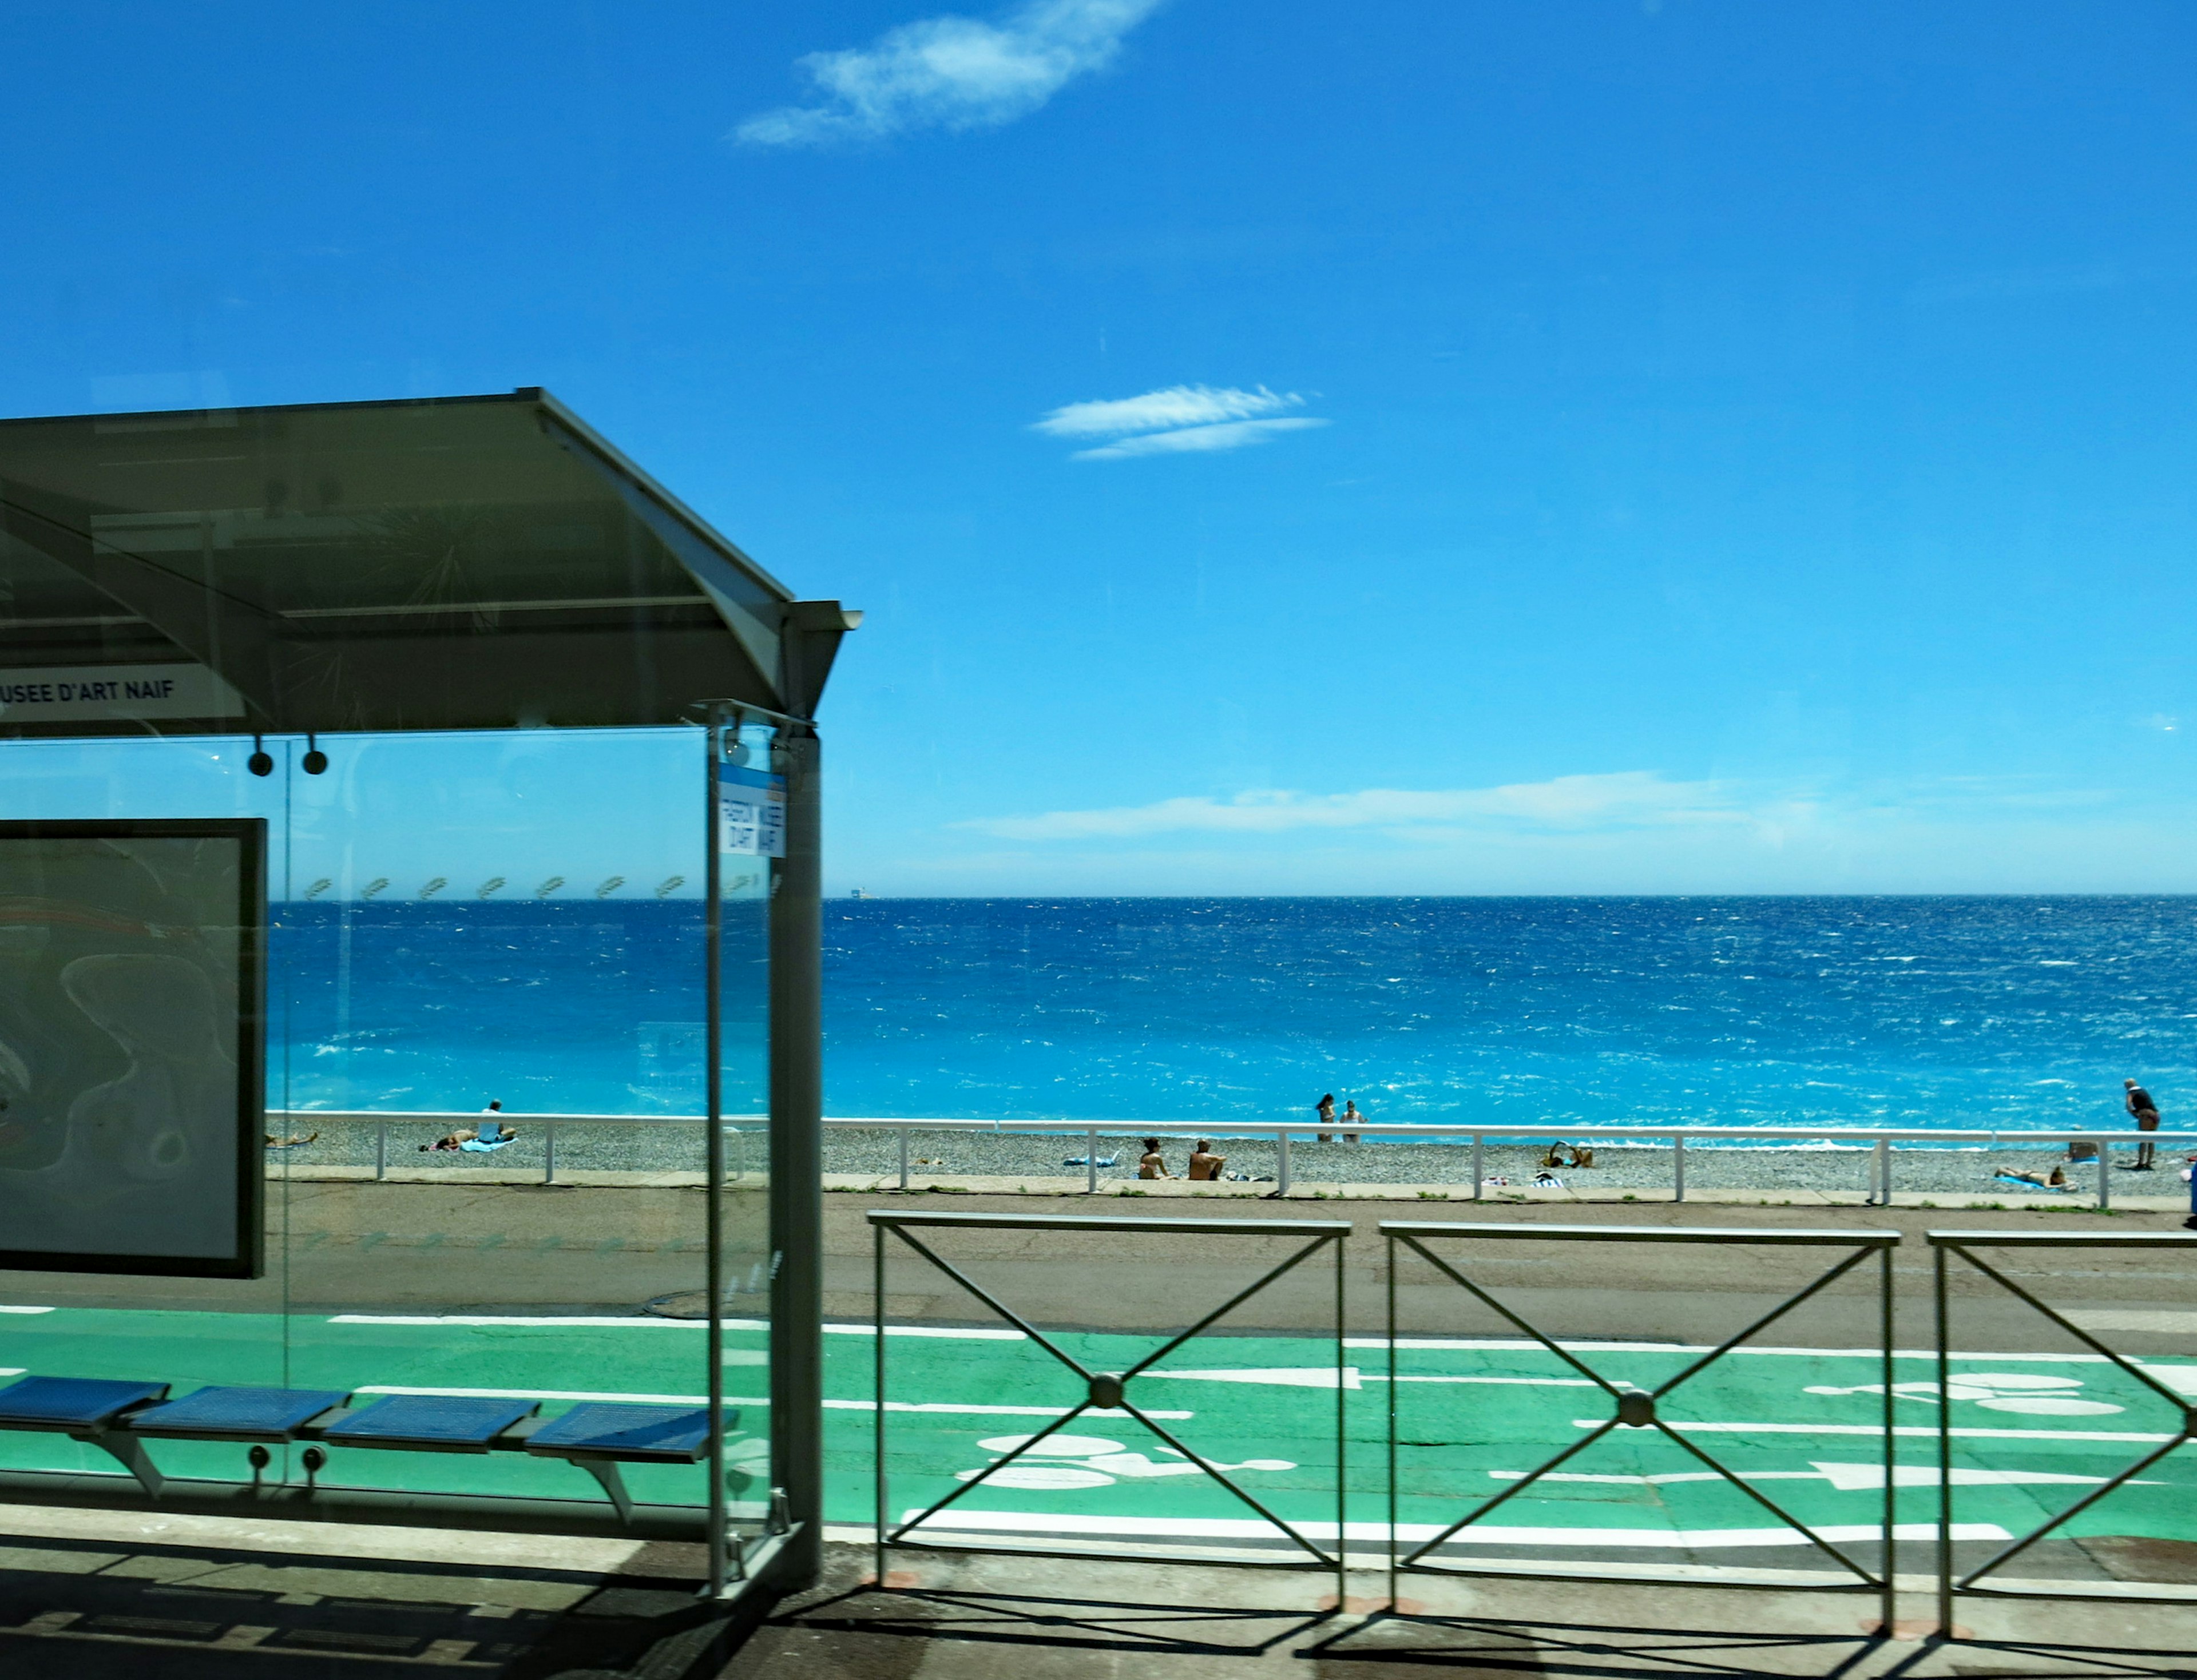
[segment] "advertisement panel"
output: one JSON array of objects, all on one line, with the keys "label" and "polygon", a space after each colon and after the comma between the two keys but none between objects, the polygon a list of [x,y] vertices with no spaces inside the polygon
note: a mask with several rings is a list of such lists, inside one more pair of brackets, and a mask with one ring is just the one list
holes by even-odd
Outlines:
[{"label": "advertisement panel", "polygon": [[227,1277],[258,1276],[262,1246],[266,824],[257,820],[0,822],[0,1268]]}]

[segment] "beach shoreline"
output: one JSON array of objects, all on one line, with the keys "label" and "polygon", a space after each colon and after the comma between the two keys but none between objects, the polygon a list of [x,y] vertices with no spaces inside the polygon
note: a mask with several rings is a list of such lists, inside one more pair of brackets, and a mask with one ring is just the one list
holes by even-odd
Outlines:
[{"label": "beach shoreline", "polygon": [[[270,1171],[348,1179],[380,1167],[385,1176],[439,1178],[453,1173],[537,1180],[550,1170],[545,1127],[514,1115],[518,1142],[491,1153],[420,1152],[444,1127],[397,1120],[384,1128],[355,1120],[328,1122],[312,1143],[266,1151]],[[2095,1162],[2068,1162],[2064,1144],[2041,1141],[1982,1145],[1896,1144],[1889,1153],[1893,1195],[2048,1202],[2094,1200],[2099,1172]],[[909,1185],[965,1181],[1001,1186],[1058,1181],[1080,1190],[1089,1184],[1084,1132],[994,1132],[974,1121],[967,1131],[929,1127],[905,1133]],[[1690,1198],[1721,1194],[1857,1199],[1870,1194],[1875,1151],[1866,1147],[1689,1143],[1683,1179]],[[1296,1137],[1290,1144],[1291,1186],[1386,1186],[1401,1193],[1471,1194],[1473,1150],[1468,1144],[1379,1138],[1354,1144]],[[566,1180],[700,1173],[704,1129],[699,1122],[670,1121],[647,1124],[559,1127],[555,1175]],[[1561,1190],[1577,1196],[1667,1197],[1679,1181],[1678,1153],[1667,1144],[1593,1145],[1594,1167],[1554,1168]],[[902,1133],[885,1125],[828,1127],[822,1143],[826,1184],[901,1183]],[[1211,1134],[1231,1177],[1214,1190],[1270,1194],[1279,1183],[1279,1151],[1272,1138],[1228,1138],[1223,1127]],[[1548,1145],[1489,1143],[1481,1150],[1481,1195],[1532,1189]],[[2163,1150],[2157,1171],[2130,1171],[2134,1151],[2121,1149],[2109,1171],[2113,1197],[2185,1197],[2179,1154]],[[1103,1188],[1136,1188],[1139,1139],[1101,1134],[1096,1179]],[[765,1141],[758,1128],[728,1135],[728,1170],[739,1176],[762,1171]],[[1193,1133],[1158,1132],[1170,1172],[1185,1173]],[[2056,1192],[1999,1177],[2001,1173],[2049,1171],[2063,1165],[2069,1188]],[[306,1115],[290,1115],[291,1136],[316,1130]]]}]

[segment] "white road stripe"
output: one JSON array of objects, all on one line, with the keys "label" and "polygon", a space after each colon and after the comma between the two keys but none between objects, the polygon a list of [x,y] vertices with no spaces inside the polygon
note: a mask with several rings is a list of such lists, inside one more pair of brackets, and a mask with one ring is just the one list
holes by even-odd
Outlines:
[{"label": "white road stripe", "polygon": [[[2161,1443],[2181,1439],[2174,1434],[2127,1432],[1956,1428],[1947,1432],[1956,1439],[1974,1439],[2136,1443]],[[1806,1423],[1696,1422],[1669,1422],[1667,1427],[1683,1433],[1781,1434],[1828,1435],[1879,1436],[1883,1433],[1879,1426]],[[1892,1433],[1896,1436],[1934,1439],[1939,1432],[1934,1426],[1896,1426]],[[1574,1428],[1599,1428],[1609,1419],[1572,1420]]]},{"label": "white road stripe", "polygon": [[[1547,1352],[1542,1342],[1525,1338],[1398,1338],[1394,1344],[1398,1349]],[[1665,1342],[1557,1340],[1555,1346],[1571,1353],[1635,1353],[1697,1355],[1714,1351],[1712,1345]],[[1880,1350],[1867,1348],[1827,1348],[1744,1346],[1729,1350],[1727,1357],[1853,1358],[1877,1361],[1882,1358]],[[1950,1357],[1955,1360],[2020,1361],[2037,1363],[2109,1363],[2103,1356],[2093,1353],[2022,1353],[1955,1352]],[[1384,1350],[1390,1345],[1384,1337],[1345,1337],[1342,1344],[1348,1349]],[[1939,1358],[1934,1349],[1894,1349],[1893,1358],[1934,1362]],[[2131,1363],[2144,1363],[2131,1355]]]},{"label": "white road stripe", "polygon": [[[377,1385],[359,1387],[352,1391],[355,1394],[445,1397],[615,1403],[707,1405],[707,1396],[583,1391],[554,1391],[511,1388]],[[742,1400],[736,1404],[768,1405],[766,1400]]]},{"label": "white road stripe", "polygon": [[[1259,1520],[1086,1516],[977,1510],[956,1506],[922,1526],[916,1533],[997,1532],[1245,1539],[1289,1544],[1273,1526]],[[1452,1537],[1452,1544],[1695,1550],[1807,1546],[1812,1544],[1805,1534],[1782,1527],[1689,1530],[1513,1526],[1475,1524]],[[1881,1525],[1825,1525],[1814,1534],[1833,1543],[1877,1541],[1883,1536]],[[2005,1528],[1989,1523],[1955,1523],[1951,1535],[1956,1540],[1985,1541],[2012,1538]],[[1385,1523],[1351,1522],[1344,1528],[1345,1539],[1386,1543],[1391,1536]],[[1899,1541],[1935,1540],[1939,1528],[1935,1523],[1896,1524],[1893,1535]],[[1430,1540],[1442,1532],[1443,1524],[1398,1524],[1395,1538],[1408,1542]],[[1334,1540],[1337,1526],[1332,1521],[1307,1521],[1292,1525],[1308,1539]],[[903,1523],[922,1515],[919,1508],[904,1513]]]},{"label": "white road stripe", "polygon": [[[340,1314],[326,1321],[333,1324],[400,1326],[455,1326],[570,1330],[595,1328],[646,1328],[707,1329],[705,1318],[675,1318],[653,1315],[583,1316]],[[1024,1332],[1009,1330],[908,1325],[887,1325],[888,1336],[981,1341],[1027,1341]],[[822,1328],[826,1334],[874,1335],[874,1325],[865,1324],[825,1324]],[[726,1330],[764,1331],[770,1328],[767,1320],[728,1318],[722,1321]],[[51,1309],[0,1309],[4,1310],[44,1311]]]}]

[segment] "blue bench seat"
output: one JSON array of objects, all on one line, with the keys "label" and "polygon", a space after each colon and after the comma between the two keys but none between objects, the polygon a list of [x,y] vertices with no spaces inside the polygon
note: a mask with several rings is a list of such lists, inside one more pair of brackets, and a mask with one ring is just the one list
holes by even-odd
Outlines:
[{"label": "blue bench seat", "polygon": [[[622,1521],[629,1521],[633,1503],[617,1466],[623,1463],[695,1463],[706,1451],[710,1416],[707,1408],[629,1403],[583,1403],[526,1435],[524,1450],[536,1456],[561,1457],[593,1476],[609,1497]],[[727,1413],[727,1429],[737,1426],[738,1411]]]},{"label": "blue bench seat", "polygon": [[[624,1522],[632,1517],[633,1503],[618,1470],[620,1463],[697,1463],[706,1453],[710,1431],[708,1408],[635,1402],[585,1402],[547,1422],[537,1422],[540,1401],[472,1396],[387,1394],[347,1410],[347,1391],[211,1385],[171,1401],[168,1383],[28,1376],[0,1389],[0,1428],[57,1432],[99,1448],[125,1467],[150,1495],[159,1497],[164,1480],[141,1444],[149,1439],[252,1443],[254,1477],[269,1461],[262,1445],[321,1440],[329,1445],[399,1451],[480,1453],[522,1451],[536,1457],[562,1458],[598,1481]],[[309,1492],[321,1454],[309,1448],[304,1459]],[[727,1433],[737,1428],[739,1413],[727,1411]]]},{"label": "blue bench seat", "polygon": [[[594,1453],[625,1462],[698,1463],[704,1453],[709,1431],[708,1409],[626,1403],[588,1403],[578,1405],[526,1437],[525,1451],[536,1455],[571,1457]],[[728,1428],[737,1427],[738,1411],[728,1413]]]},{"label": "blue bench seat", "polygon": [[168,1383],[31,1376],[0,1389],[0,1428],[60,1433],[101,1450],[120,1463],[152,1496],[158,1497],[163,1479],[133,1435],[125,1432],[134,1413],[164,1399],[171,1390]]},{"label": "blue bench seat", "polygon": [[299,1390],[276,1387],[209,1386],[187,1396],[134,1413],[126,1424],[131,1433],[143,1437],[286,1444],[299,1438],[315,1420],[340,1406],[348,1397],[345,1391]]},{"label": "blue bench seat", "polygon": [[441,1395],[391,1395],[344,1415],[319,1430],[322,1439],[333,1445],[412,1451],[479,1453],[489,1451],[513,1426],[539,1413],[539,1401]]}]

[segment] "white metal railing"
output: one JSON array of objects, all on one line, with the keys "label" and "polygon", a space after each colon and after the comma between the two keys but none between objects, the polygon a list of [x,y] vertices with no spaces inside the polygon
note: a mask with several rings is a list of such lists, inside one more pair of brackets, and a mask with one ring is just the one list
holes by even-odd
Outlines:
[{"label": "white metal railing", "polygon": [[[1469,1143],[1472,1200],[1482,1199],[1485,1148],[1490,1141],[1522,1144],[1538,1140],[1666,1144],[1673,1150],[1674,1201],[1685,1201],[1687,1143],[1711,1148],[1803,1141],[1870,1150],[1869,1202],[1885,1205],[1892,1193],[1894,1144],[1980,1144],[1988,1148],[2016,1149],[2089,1144],[2096,1150],[2098,1207],[2111,1206],[2110,1151],[2144,1143],[2197,1149],[2197,1132],[2137,1132],[2094,1128],[2019,1130],[1990,1129],[1624,1126],[1527,1128],[1516,1125],[1376,1127],[1366,1123],[1348,1135],[1395,1143],[1454,1139]],[[1288,1195],[1291,1187],[1290,1139],[1344,1136],[1343,1126],[1232,1121],[1198,1128],[1160,1122],[833,1117],[824,1120],[826,1128],[894,1131],[897,1135],[899,1187],[911,1186],[911,1137],[930,1132],[1082,1137],[1087,1190],[1098,1190],[1098,1144],[1103,1138],[1272,1138],[1277,1145],[1276,1195]],[[481,1112],[269,1110],[269,1121],[291,1124],[368,1124],[375,1127],[375,1178],[386,1176],[388,1131],[394,1125],[460,1127],[480,1122]],[[704,1125],[704,1115],[499,1113],[496,1117],[518,1129],[542,1128],[545,1150],[544,1183],[555,1182],[557,1134],[575,1127]],[[728,1130],[768,1124],[766,1115],[727,1115]]]}]

